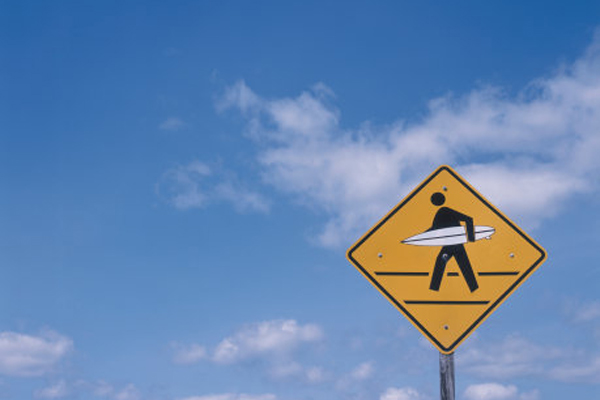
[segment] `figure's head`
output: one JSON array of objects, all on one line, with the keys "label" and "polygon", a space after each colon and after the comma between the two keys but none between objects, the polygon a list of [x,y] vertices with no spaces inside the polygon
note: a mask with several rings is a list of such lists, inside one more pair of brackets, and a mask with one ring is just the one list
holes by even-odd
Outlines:
[{"label": "figure's head", "polygon": [[442,193],[438,192],[435,192],[431,197],[431,201],[433,205],[439,206],[443,205],[445,202],[445,197]]}]

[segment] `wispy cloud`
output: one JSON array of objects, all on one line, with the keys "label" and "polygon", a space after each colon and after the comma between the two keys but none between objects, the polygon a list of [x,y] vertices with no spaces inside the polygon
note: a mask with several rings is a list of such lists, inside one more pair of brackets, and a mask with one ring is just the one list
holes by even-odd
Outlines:
[{"label": "wispy cloud", "polygon": [[515,96],[510,96],[499,88],[483,87],[459,97],[448,96],[430,101],[427,115],[418,122],[397,121],[386,126],[375,127],[365,123],[354,129],[342,128],[341,113],[332,103],[331,91],[322,84],[295,97],[268,99],[262,97],[241,81],[228,88],[217,103],[218,110],[237,109],[246,120],[246,132],[259,149],[258,163],[262,166],[264,182],[310,206],[324,211],[330,216],[319,237],[319,243],[328,246],[335,246],[352,239],[386,211],[437,165],[444,163],[453,165],[487,197],[520,223],[533,226],[556,214],[571,196],[598,189],[600,138],[597,128],[600,124],[600,40],[596,39],[579,59],[548,76],[535,80]]},{"label": "wispy cloud", "polygon": [[578,323],[586,323],[600,320],[600,301],[597,300],[585,302],[579,301],[572,299],[568,299],[564,301],[563,307],[563,311],[571,321]]},{"label": "wispy cloud", "polygon": [[357,366],[351,373],[351,377],[356,380],[365,380],[369,378],[373,375],[374,371],[374,366],[373,362],[366,362]]},{"label": "wispy cloud", "polygon": [[457,364],[467,373],[480,378],[499,380],[521,377],[538,377],[555,381],[575,383],[600,383],[600,355],[596,352],[591,352],[581,348],[550,346],[538,344],[519,335],[512,334],[508,336],[492,347],[485,346],[485,348],[471,345],[457,357]]},{"label": "wispy cloud", "polygon": [[52,371],[58,364],[73,348],[73,341],[69,338],[52,331],[47,331],[38,336],[11,332],[4,332],[0,333],[0,374],[11,376],[41,376]]},{"label": "wispy cloud", "polygon": [[511,378],[520,376],[543,375],[549,362],[563,359],[566,355],[567,351],[557,347],[553,348],[539,345],[526,339],[519,335],[512,334],[508,336],[492,348],[481,348],[477,346],[470,346],[457,357],[457,364],[473,375],[484,378],[501,379]]},{"label": "wispy cloud", "polygon": [[269,368],[268,373],[271,378],[280,379],[292,379],[296,381],[299,381],[310,384],[316,384],[321,383],[329,379],[329,373],[323,367],[317,366],[304,366],[298,362],[292,361],[285,362],[277,361]]},{"label": "wispy cloud", "polygon": [[247,326],[237,332],[233,335],[222,340],[217,346],[214,352],[213,358],[215,362],[222,363],[234,363],[241,360],[257,356],[282,353],[288,352],[295,348],[302,343],[319,341],[322,337],[322,331],[318,326],[313,324],[301,325],[294,320],[278,320],[276,321],[268,321]]},{"label": "wispy cloud", "polygon": [[50,386],[37,390],[33,393],[35,398],[51,399],[56,399],[66,397],[69,393],[66,382],[62,380]]},{"label": "wispy cloud", "polygon": [[469,385],[464,392],[464,398],[467,400],[535,400],[539,399],[539,391],[535,390],[521,393],[515,385],[504,385],[497,383],[484,383],[482,384]]},{"label": "wispy cloud", "polygon": [[177,131],[183,129],[187,124],[181,119],[177,117],[169,117],[159,125],[159,129],[169,131]]},{"label": "wispy cloud", "polygon": [[272,394],[267,394],[253,395],[247,394],[227,393],[222,394],[216,394],[197,396],[187,397],[178,400],[276,400],[276,396]]},{"label": "wispy cloud", "polygon": [[372,377],[375,370],[374,363],[371,361],[360,364],[347,374],[338,379],[336,383],[335,388],[340,391],[351,391],[364,382]]},{"label": "wispy cloud", "polygon": [[79,380],[74,382],[68,382],[62,378],[62,380],[34,392],[34,397],[38,398],[55,399],[76,396],[91,397],[113,400],[140,400],[142,396],[141,392],[134,384],[130,383],[122,387],[118,388],[107,382],[103,381],[92,382],[83,380]]},{"label": "wispy cloud", "polygon": [[157,194],[175,207],[181,210],[206,207],[212,204],[223,202],[230,203],[238,212],[268,212],[270,207],[269,201],[259,193],[246,187],[236,178],[234,174],[219,167],[212,167],[205,163],[195,160],[186,165],[178,166],[167,170],[156,185]]},{"label": "wispy cloud", "polygon": [[574,359],[553,367],[549,372],[549,377],[558,381],[572,383],[587,383],[600,384],[600,355],[592,356],[590,357],[583,357],[579,356]]},{"label": "wispy cloud", "polygon": [[141,398],[141,393],[134,384],[129,384],[120,390],[114,393],[114,397],[113,395],[114,400],[140,400]]},{"label": "wispy cloud", "polygon": [[207,357],[207,352],[205,347],[197,344],[192,344],[188,345],[182,344],[178,342],[171,343],[171,347],[173,351],[173,362],[177,364],[187,365],[189,364],[193,364]]},{"label": "wispy cloud", "polygon": [[316,384],[329,380],[329,374],[323,367],[316,365],[303,365],[296,360],[299,350],[317,344],[323,340],[324,334],[321,328],[315,324],[300,324],[295,320],[273,320],[254,323],[243,326],[231,335],[224,338],[211,349],[203,345],[194,343],[185,345],[177,342],[170,343],[173,350],[173,362],[179,364],[192,364],[204,360],[217,364],[224,365],[243,364],[250,363],[253,369],[260,365],[260,371],[270,378],[280,380],[292,380],[309,384]]},{"label": "wispy cloud", "polygon": [[380,396],[379,400],[429,400],[429,397],[427,397],[413,388],[409,387],[400,388],[390,387]]},{"label": "wispy cloud", "polygon": [[234,334],[222,340],[215,348],[212,359],[218,363],[228,364],[238,362],[250,358],[273,355],[279,355],[288,353],[304,343],[317,342],[323,338],[323,333],[320,327],[314,324],[301,325],[296,320],[273,320],[248,325],[242,328]]},{"label": "wispy cloud", "polygon": [[94,396],[99,397],[109,397],[115,393],[115,388],[109,383],[105,381],[98,381],[91,383],[83,382],[79,382],[78,386],[82,386],[87,388]]},{"label": "wispy cloud", "polygon": [[173,351],[173,362],[180,364],[191,364],[204,359],[219,364],[234,364],[250,360],[260,359],[269,361],[270,367],[270,374],[275,377],[283,377],[303,375],[310,381],[318,381],[323,373],[318,367],[312,367],[306,368],[293,361],[292,354],[302,345],[319,343],[325,335],[317,324],[301,324],[294,320],[287,320],[272,320],[249,324],[242,327],[231,335],[224,338],[211,350],[200,344],[184,344],[177,342],[170,343]]}]

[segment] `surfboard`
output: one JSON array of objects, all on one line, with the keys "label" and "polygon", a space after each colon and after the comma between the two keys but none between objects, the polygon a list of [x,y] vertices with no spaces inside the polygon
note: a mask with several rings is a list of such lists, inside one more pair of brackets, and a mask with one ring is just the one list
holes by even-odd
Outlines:
[{"label": "surfboard", "polygon": [[[451,227],[431,230],[412,236],[401,241],[404,244],[420,246],[443,246],[463,244],[468,242],[465,226],[457,226],[455,227]],[[475,240],[490,239],[495,232],[495,228],[488,226],[474,226],[475,236]]]}]

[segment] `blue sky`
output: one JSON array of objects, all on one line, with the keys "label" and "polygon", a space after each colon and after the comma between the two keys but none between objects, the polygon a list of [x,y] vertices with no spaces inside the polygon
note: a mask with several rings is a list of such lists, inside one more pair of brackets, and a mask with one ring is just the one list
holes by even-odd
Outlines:
[{"label": "blue sky", "polygon": [[594,399],[600,395],[600,273],[598,269],[600,182],[600,5],[596,2],[354,2],[232,2],[5,1],[0,4],[0,264],[0,398],[152,400],[313,400],[331,399],[430,400],[438,397],[438,352],[345,260],[345,249],[441,163],[450,165],[548,250],[549,260],[470,337],[456,352],[457,398],[464,400],[515,400]]}]

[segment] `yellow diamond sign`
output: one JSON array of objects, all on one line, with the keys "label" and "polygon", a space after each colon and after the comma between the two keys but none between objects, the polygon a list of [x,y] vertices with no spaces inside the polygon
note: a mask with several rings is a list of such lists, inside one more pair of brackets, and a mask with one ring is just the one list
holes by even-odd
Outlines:
[{"label": "yellow diamond sign", "polygon": [[442,165],[395,207],[348,250],[347,257],[374,286],[385,296],[443,353],[450,354],[521,284],[539,267],[546,257],[544,249],[490,203],[450,167]]}]

